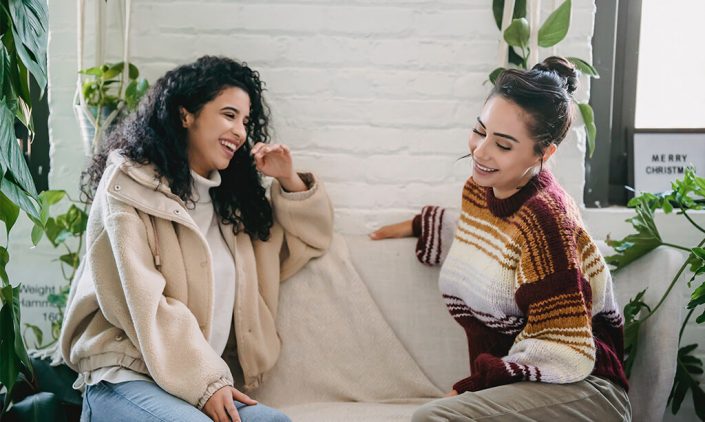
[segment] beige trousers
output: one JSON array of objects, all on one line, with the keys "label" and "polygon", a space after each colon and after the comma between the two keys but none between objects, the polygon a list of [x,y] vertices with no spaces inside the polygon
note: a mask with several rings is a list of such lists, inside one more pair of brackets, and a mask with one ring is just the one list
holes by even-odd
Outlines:
[{"label": "beige trousers", "polygon": [[523,382],[505,385],[476,392],[467,392],[457,396],[432,401],[419,408],[413,415],[412,422],[429,422],[454,421],[513,422],[546,421],[552,422],[591,421],[608,422],[615,421],[631,421],[631,407],[626,393],[621,387],[608,380],[594,376],[590,376],[583,381],[569,384],[553,384],[533,382]]}]

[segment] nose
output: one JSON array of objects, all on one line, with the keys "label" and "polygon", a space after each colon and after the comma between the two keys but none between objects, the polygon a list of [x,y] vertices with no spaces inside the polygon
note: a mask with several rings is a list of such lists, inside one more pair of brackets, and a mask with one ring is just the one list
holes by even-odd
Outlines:
[{"label": "nose", "polygon": [[234,123],[231,129],[231,132],[237,137],[239,141],[241,141],[245,139],[247,135],[247,131],[245,126],[243,122],[238,121]]},{"label": "nose", "polygon": [[469,146],[470,152],[474,158],[485,158],[484,154],[487,150],[485,147],[487,143],[485,138],[476,135],[470,137]]}]

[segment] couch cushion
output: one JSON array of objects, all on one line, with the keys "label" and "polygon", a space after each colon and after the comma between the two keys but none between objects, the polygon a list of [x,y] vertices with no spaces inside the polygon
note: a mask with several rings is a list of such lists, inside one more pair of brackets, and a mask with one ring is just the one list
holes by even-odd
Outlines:
[{"label": "couch cushion", "polygon": [[344,239],[336,235],[328,253],[310,262],[298,273],[281,286],[277,326],[282,342],[282,351],[277,365],[265,376],[263,384],[252,396],[268,405],[281,407],[313,402],[354,401],[384,401],[403,398],[438,397],[443,394],[426,377],[398,339],[381,314],[367,289],[352,265]]},{"label": "couch cushion", "polygon": [[346,237],[353,263],[380,309],[382,314],[406,348],[432,382],[446,393],[456,381],[469,375],[469,367],[466,336],[461,327],[452,319],[445,306],[438,289],[438,281],[439,267],[430,267],[419,263],[414,253],[416,240],[411,238],[373,241],[366,236],[355,236],[351,235]]},{"label": "couch cushion", "polygon": [[362,421],[369,422],[408,422],[415,410],[427,400],[419,400],[401,404],[397,403],[345,403],[341,402],[331,403],[313,403],[288,407],[281,409],[295,422],[358,422]]}]

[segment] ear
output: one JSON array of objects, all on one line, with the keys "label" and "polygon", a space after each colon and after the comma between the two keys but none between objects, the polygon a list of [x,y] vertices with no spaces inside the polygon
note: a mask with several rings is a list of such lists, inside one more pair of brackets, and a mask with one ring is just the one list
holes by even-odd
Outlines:
[{"label": "ear", "polygon": [[557,150],[557,145],[553,143],[551,143],[545,150],[541,158],[545,163]]},{"label": "ear", "polygon": [[179,111],[181,120],[182,121],[182,125],[184,128],[188,128],[192,123],[194,119],[193,114],[189,112],[183,107],[179,107]]}]

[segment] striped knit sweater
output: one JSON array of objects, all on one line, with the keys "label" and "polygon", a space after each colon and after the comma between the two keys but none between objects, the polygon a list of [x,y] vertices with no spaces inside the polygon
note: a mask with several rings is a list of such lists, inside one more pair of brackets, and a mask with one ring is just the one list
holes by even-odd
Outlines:
[{"label": "striped knit sweater", "polygon": [[623,320],[614,297],[611,276],[603,258],[583,226],[576,206],[548,171],[542,171],[517,193],[506,199],[495,199],[492,189],[480,187],[470,178],[464,187],[461,213],[455,222],[444,209],[426,206],[414,220],[414,229],[419,238],[416,252],[420,261],[432,265],[442,263],[439,286],[451,315],[467,332],[471,375],[452,386],[457,392],[475,391],[520,381],[559,383],[577,382],[592,374],[609,379],[627,388],[627,382],[623,368]]}]

